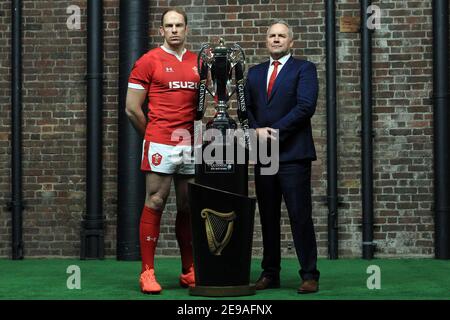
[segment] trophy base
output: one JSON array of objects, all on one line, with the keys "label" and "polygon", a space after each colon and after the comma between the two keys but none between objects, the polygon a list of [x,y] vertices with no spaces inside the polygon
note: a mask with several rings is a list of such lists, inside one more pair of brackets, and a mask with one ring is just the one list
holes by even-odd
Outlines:
[{"label": "trophy base", "polygon": [[219,297],[247,296],[251,295],[255,295],[256,291],[254,283],[249,285],[237,286],[224,286],[220,287],[210,286],[197,286],[189,288],[189,294],[195,296]]}]

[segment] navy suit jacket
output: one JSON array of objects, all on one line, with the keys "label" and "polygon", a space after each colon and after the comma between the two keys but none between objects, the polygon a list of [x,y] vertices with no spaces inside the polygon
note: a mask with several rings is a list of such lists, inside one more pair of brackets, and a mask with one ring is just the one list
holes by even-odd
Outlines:
[{"label": "navy suit jacket", "polygon": [[310,120],[315,112],[318,93],[318,84],[316,66],[311,62],[295,58],[291,56],[278,74],[271,92],[271,96],[267,98],[267,77],[269,65],[269,61],[264,62],[249,69],[246,82],[245,93],[250,128],[270,127],[279,130],[279,136],[280,148],[279,161],[283,162],[307,159],[316,160],[316,153],[313,140]]}]

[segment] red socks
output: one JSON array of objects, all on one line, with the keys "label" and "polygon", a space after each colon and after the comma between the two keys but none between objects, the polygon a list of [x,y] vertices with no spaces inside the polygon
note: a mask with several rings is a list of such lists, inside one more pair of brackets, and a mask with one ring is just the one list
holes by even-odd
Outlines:
[{"label": "red socks", "polygon": [[146,264],[149,269],[154,269],[154,261],[155,251],[160,231],[160,224],[161,216],[162,212],[157,211],[146,206],[144,206],[141,216],[140,223],[140,248],[142,260],[142,272],[146,270]]},{"label": "red socks", "polygon": [[180,250],[183,273],[186,273],[191,265],[193,264],[192,239],[191,222],[190,218],[190,214],[186,212],[177,212],[176,220],[175,225],[175,230],[176,236]]},{"label": "red socks", "polygon": [[[140,223],[140,245],[142,261],[142,272],[146,270],[146,266],[150,269],[154,269],[154,257],[160,231],[161,212],[157,211],[146,206],[144,206],[141,216]],[[175,228],[176,237],[180,248],[182,266],[184,274],[189,268],[193,263],[192,242],[192,237],[190,215],[185,212],[178,212],[176,217]]]}]

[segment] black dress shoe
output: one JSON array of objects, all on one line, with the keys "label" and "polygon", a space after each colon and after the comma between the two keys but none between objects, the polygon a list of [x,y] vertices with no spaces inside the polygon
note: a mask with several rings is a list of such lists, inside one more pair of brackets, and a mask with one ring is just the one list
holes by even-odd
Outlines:
[{"label": "black dress shoe", "polygon": [[256,281],[255,285],[255,289],[257,290],[261,290],[274,288],[278,288],[280,287],[280,283],[279,280],[276,280],[268,277],[262,276]]}]

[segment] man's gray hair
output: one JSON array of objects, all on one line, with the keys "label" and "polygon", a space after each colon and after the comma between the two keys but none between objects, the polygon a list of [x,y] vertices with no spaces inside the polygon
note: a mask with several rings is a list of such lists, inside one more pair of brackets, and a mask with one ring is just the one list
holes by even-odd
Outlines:
[{"label": "man's gray hair", "polygon": [[293,38],[293,33],[292,29],[289,25],[285,20],[276,20],[272,22],[271,22],[267,30],[267,34],[272,26],[276,24],[281,24],[285,25],[288,29],[288,35],[292,40]]}]

